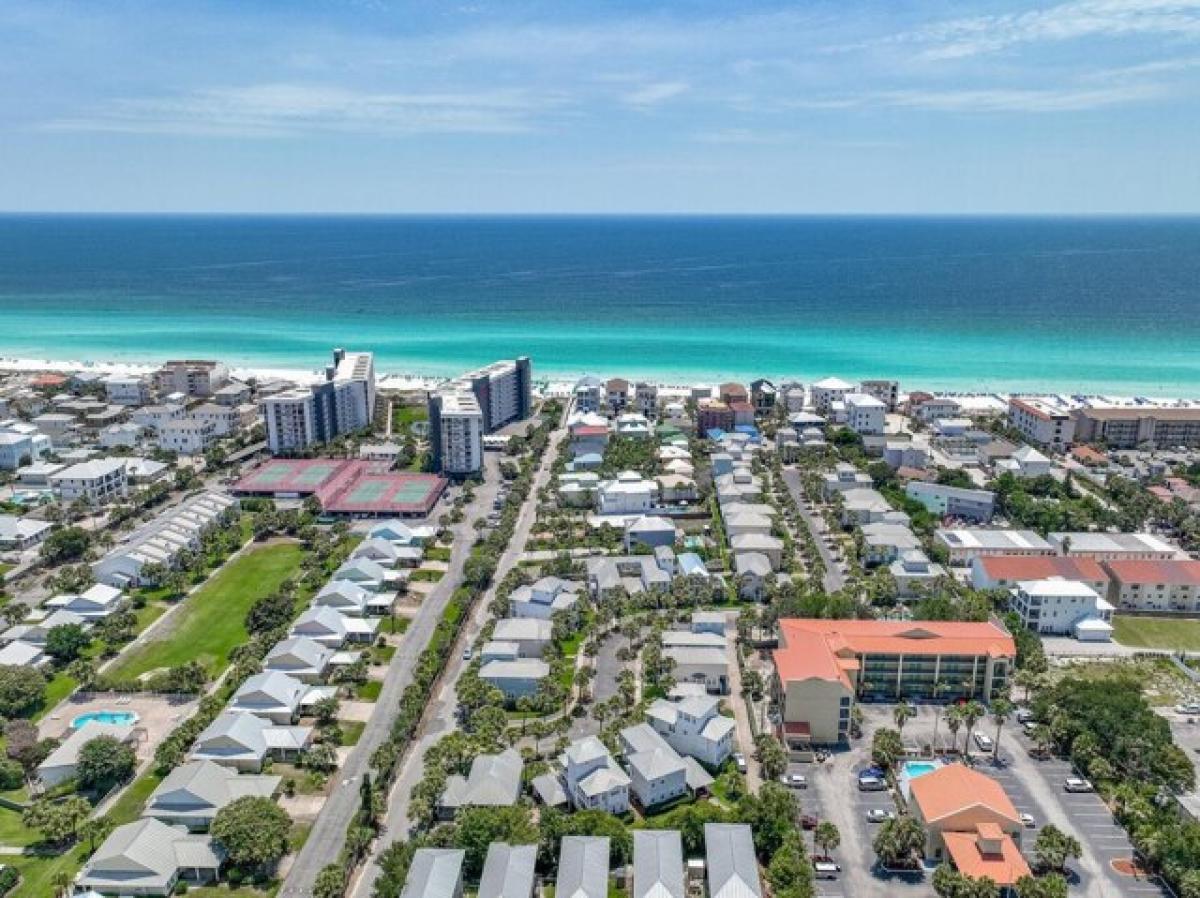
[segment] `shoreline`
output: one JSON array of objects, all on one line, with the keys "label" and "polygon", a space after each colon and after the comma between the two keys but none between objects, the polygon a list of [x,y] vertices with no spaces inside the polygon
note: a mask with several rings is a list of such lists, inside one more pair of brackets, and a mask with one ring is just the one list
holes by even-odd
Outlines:
[{"label": "shoreline", "polygon": [[[919,390],[946,397],[1006,400],[1013,396],[1047,396],[1075,399],[1098,400],[1105,403],[1126,404],[1142,398],[1150,399],[1154,405],[1200,404],[1200,395],[1164,395],[1151,391],[1128,392],[1119,387],[1113,390],[1091,391],[1076,389],[991,387],[982,385],[974,389],[934,387],[917,381],[910,384],[901,383],[901,395]],[[739,382],[745,377],[731,374],[717,377],[701,377],[642,375],[626,371],[619,373],[538,371],[535,360],[535,382],[545,384],[546,393],[555,393],[567,389],[586,373],[605,379],[616,376],[653,383],[666,396],[686,396],[693,386],[715,386],[727,380]],[[160,364],[148,362],[126,362],[68,359],[41,359],[0,356],[0,373],[30,373],[49,372],[66,374],[79,371],[92,371],[103,374],[146,375],[156,370]],[[234,379],[282,380],[304,385],[319,382],[323,377],[323,369],[306,369],[262,365],[226,363]],[[455,376],[376,370],[377,388],[384,390],[430,390]],[[794,379],[811,388],[813,378],[786,376],[771,378],[776,385]],[[856,375],[845,379],[854,382],[869,379],[900,379],[894,378]]]}]

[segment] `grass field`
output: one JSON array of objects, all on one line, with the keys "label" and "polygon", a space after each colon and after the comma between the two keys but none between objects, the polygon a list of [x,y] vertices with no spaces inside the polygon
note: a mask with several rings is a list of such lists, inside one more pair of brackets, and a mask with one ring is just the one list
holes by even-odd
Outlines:
[{"label": "grass field", "polygon": [[379,697],[382,687],[382,682],[378,681],[368,681],[355,687],[355,694],[357,699],[365,701],[376,701]]},{"label": "grass field", "polygon": [[229,651],[247,640],[244,620],[246,613],[256,600],[276,591],[282,583],[297,571],[303,554],[302,549],[296,544],[275,544],[255,548],[233,560],[219,571],[175,612],[176,618],[152,638],[139,645],[131,647],[108,675],[115,679],[133,679],[150,670],[179,666],[194,659],[204,663],[214,676],[227,667]]},{"label": "grass field", "polygon": [[1113,619],[1114,639],[1118,642],[1127,646],[1176,650],[1200,651],[1200,621],[1168,618],[1135,617],[1119,615]]}]

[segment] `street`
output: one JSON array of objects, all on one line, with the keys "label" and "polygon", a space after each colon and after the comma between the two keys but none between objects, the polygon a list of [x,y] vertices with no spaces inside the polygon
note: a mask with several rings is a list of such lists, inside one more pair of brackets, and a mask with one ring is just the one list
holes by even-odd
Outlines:
[{"label": "street", "polygon": [[825,526],[806,506],[805,496],[801,483],[799,470],[794,467],[785,467],[782,471],[783,479],[799,511],[801,517],[813,538],[825,568],[823,587],[827,593],[837,592],[845,585],[844,577],[824,538]]}]

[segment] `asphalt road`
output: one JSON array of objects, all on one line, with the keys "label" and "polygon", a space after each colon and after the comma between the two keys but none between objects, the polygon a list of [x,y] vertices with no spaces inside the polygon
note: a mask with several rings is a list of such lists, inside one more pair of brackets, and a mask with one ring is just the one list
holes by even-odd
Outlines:
[{"label": "asphalt road", "polygon": [[799,510],[801,517],[815,541],[820,556],[825,566],[823,585],[827,592],[836,592],[845,585],[845,580],[828,546],[823,538],[824,528],[823,523],[819,525],[815,516],[807,509],[805,495],[801,482],[799,470],[793,467],[785,467],[782,472],[783,479]]},{"label": "asphalt road", "polygon": [[[552,433],[550,447],[543,457],[527,497],[519,513],[513,535],[498,562],[492,586],[476,604],[472,618],[463,629],[449,661],[438,692],[427,709],[413,744],[402,762],[401,771],[388,798],[382,838],[377,840],[376,849],[349,891],[352,898],[370,898],[380,871],[377,862],[378,854],[394,841],[408,837],[411,822],[408,812],[412,789],[423,777],[423,759],[429,748],[447,732],[456,728],[457,682],[468,662],[463,657],[463,648],[472,644],[489,618],[488,609],[495,595],[495,587],[520,560],[536,517],[538,491],[549,482],[552,463],[565,430],[559,429]],[[487,509],[491,508],[491,498],[487,498]]]},{"label": "asphalt road", "polygon": [[474,502],[466,509],[462,523],[452,526],[454,538],[448,571],[421,604],[396,652],[388,669],[378,700],[359,741],[336,776],[338,780],[318,817],[307,841],[296,858],[279,893],[280,898],[307,898],[311,896],[316,876],[324,866],[336,859],[343,846],[347,828],[359,804],[358,786],[374,751],[387,737],[403,692],[412,681],[419,656],[427,646],[453,592],[461,583],[463,568],[475,538],[472,522],[490,512],[498,486],[497,463],[493,456],[486,456],[489,463],[484,484],[476,489]]}]

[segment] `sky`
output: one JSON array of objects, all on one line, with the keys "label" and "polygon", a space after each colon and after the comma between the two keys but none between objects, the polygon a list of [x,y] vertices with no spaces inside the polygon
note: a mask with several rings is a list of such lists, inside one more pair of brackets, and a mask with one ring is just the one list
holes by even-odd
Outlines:
[{"label": "sky", "polygon": [[359,0],[0,0],[0,210],[13,212],[512,213],[1165,213],[1200,214],[1200,0],[1079,0],[1001,3],[972,0],[844,0],[798,3],[630,0],[483,0],[479,2]]}]

